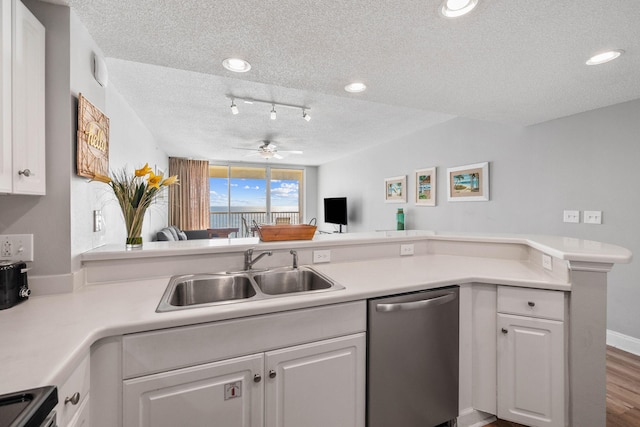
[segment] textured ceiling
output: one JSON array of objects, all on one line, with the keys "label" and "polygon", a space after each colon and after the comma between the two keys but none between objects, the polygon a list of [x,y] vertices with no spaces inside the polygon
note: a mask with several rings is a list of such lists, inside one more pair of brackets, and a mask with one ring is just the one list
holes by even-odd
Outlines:
[{"label": "textured ceiling", "polygon": [[[274,139],[282,149],[305,150],[304,155],[286,157],[285,163],[319,164],[457,116],[524,125],[528,125],[634,99],[640,98],[640,0],[482,0],[471,14],[456,20],[442,18],[437,11],[440,0],[349,1],[339,0],[246,0],[242,1],[118,0],[69,0],[71,5],[109,60],[110,79],[152,131],[169,154],[223,160],[248,160],[242,151],[230,147],[257,147],[261,139]],[[226,94],[311,106],[312,121],[308,123],[297,117],[301,112],[283,109],[274,123],[268,119],[268,106],[240,106],[241,114],[232,117]],[[613,48],[627,50],[620,60],[600,66],[584,66],[585,60],[596,52]],[[235,74],[222,69],[222,59],[235,56],[248,60],[254,68],[246,74]],[[363,94],[347,94],[342,87],[354,79],[364,81],[369,89]]]}]

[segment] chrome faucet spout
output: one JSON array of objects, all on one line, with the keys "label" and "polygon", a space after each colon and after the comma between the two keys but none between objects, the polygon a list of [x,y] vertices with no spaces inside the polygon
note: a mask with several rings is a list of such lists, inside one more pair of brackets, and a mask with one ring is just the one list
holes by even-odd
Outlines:
[{"label": "chrome faucet spout", "polygon": [[258,261],[265,256],[270,256],[272,255],[272,251],[265,251],[261,253],[254,259],[252,259],[253,253],[253,249],[249,249],[244,252],[244,270],[251,270],[252,266]]},{"label": "chrome faucet spout", "polygon": [[298,267],[298,256],[296,251],[294,250],[290,250],[290,253],[293,257],[293,269],[297,269]]}]

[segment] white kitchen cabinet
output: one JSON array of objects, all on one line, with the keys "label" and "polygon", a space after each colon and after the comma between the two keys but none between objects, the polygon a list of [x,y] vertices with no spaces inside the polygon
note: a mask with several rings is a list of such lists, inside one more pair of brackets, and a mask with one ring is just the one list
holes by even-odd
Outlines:
[{"label": "white kitchen cabinet", "polygon": [[535,427],[561,427],[566,425],[565,383],[566,367],[564,329],[564,292],[498,287],[498,310],[497,323],[498,335],[497,368],[497,414],[499,418]]},{"label": "white kitchen cabinet", "polygon": [[265,363],[267,376],[265,384],[265,427],[315,427],[338,426],[363,427],[365,410],[365,384],[366,342],[365,333],[356,335],[274,351],[266,353]]},{"label": "white kitchen cabinet", "polygon": [[45,151],[45,28],[19,0],[0,0],[3,4],[0,8],[2,26],[1,35],[0,92],[2,96],[0,107],[0,152],[2,156],[0,160],[0,193],[44,195],[46,190]]},{"label": "white kitchen cabinet", "polygon": [[62,426],[73,427],[88,426],[90,402],[89,394],[91,385],[90,368],[90,358],[88,354],[75,366],[74,371],[70,374],[66,381],[58,388],[58,393],[59,401],[56,407],[57,419],[58,425]]},{"label": "white kitchen cabinet", "polygon": [[[364,301],[358,301],[195,325],[126,335],[122,340],[122,418],[124,427],[204,426],[211,425],[228,427],[285,426],[292,427],[337,426],[364,427],[365,403],[366,335],[366,306]],[[229,399],[228,393],[235,383],[236,394]],[[108,425],[99,421],[93,427]]]},{"label": "white kitchen cabinet", "polygon": [[209,425],[224,427],[261,427],[263,423],[263,354],[257,354],[143,377],[124,381],[124,394],[123,409],[124,427],[198,427]]},{"label": "white kitchen cabinet", "polygon": [[364,427],[365,385],[365,333],[298,346],[125,380],[123,390],[124,427],[199,427],[205,425],[235,427],[290,426],[321,427],[342,425],[356,427]]}]

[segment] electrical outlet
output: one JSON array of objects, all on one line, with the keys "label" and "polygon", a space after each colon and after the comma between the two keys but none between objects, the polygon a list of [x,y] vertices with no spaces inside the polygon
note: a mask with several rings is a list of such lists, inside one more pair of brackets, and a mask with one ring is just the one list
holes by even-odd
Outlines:
[{"label": "electrical outlet", "polygon": [[565,210],[563,213],[563,221],[566,223],[579,223],[580,221],[580,211],[572,210]]},{"label": "electrical outlet", "polygon": [[552,271],[553,267],[552,266],[552,257],[546,254],[542,254],[542,264],[543,268],[548,269],[546,270]]},{"label": "electrical outlet", "polygon": [[24,235],[0,235],[0,261],[33,261],[33,234],[26,234]]},{"label": "electrical outlet", "polygon": [[413,255],[414,253],[414,245],[412,244],[401,244],[400,247],[400,255],[403,256]]},{"label": "electrical outlet", "polygon": [[584,223],[587,224],[601,224],[602,222],[602,211],[584,211]]},{"label": "electrical outlet", "polygon": [[331,255],[330,257],[331,250],[316,250],[314,251],[313,252],[313,263],[326,263],[330,262]]}]

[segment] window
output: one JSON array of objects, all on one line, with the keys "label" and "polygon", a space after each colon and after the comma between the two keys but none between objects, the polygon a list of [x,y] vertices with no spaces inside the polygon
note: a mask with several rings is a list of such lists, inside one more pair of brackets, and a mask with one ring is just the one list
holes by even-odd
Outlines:
[{"label": "window", "polygon": [[302,207],[303,169],[279,169],[267,167],[233,166],[222,166],[210,165],[210,228],[239,228],[238,237],[251,235],[251,226],[253,222],[260,223],[286,223],[295,224],[300,223],[303,218]]}]

